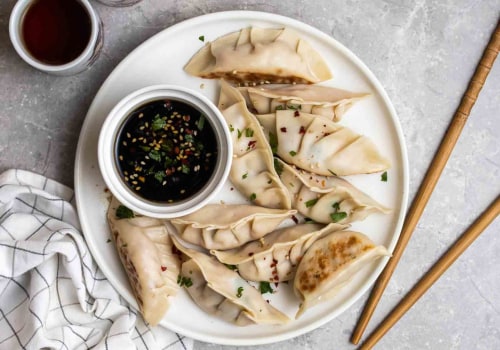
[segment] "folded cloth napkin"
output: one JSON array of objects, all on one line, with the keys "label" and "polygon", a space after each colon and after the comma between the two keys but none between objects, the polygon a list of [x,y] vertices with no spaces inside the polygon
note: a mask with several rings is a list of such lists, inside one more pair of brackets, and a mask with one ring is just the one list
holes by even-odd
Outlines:
[{"label": "folded cloth napkin", "polygon": [[8,170],[0,175],[0,349],[88,349],[92,347],[96,349],[192,349],[193,341],[161,327],[150,328],[141,317],[114,289],[95,263],[82,236],[76,211],[71,203],[73,199],[73,191],[65,186],[39,175],[20,170]]}]

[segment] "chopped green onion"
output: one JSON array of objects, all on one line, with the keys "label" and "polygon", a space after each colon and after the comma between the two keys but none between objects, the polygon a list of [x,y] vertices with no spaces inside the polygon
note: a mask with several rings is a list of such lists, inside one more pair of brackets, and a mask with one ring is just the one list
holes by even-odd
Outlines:
[{"label": "chopped green onion", "polygon": [[252,129],[248,128],[246,128],[245,131],[245,136],[248,137],[252,137],[254,133],[254,131]]},{"label": "chopped green onion", "polygon": [[246,173],[242,175],[242,179],[246,179],[248,177],[248,173]]},{"label": "chopped green onion", "polygon": [[249,198],[250,198],[251,201],[254,201],[256,198],[257,197],[255,193],[252,193]]},{"label": "chopped green onion", "polygon": [[199,36],[198,39],[202,42],[206,41],[205,40],[205,36],[203,35]]},{"label": "chopped green onion", "polygon": [[290,156],[294,157],[297,153],[297,152],[292,150],[292,151],[289,152]]},{"label": "chopped green onion", "polygon": [[237,298],[241,298],[243,294],[244,288],[242,287],[238,287],[236,296]]}]

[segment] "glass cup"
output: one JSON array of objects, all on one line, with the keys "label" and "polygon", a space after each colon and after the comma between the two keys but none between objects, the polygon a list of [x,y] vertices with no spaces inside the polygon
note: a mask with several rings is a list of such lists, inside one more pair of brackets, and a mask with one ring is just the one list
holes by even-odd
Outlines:
[{"label": "glass cup", "polygon": [[97,0],[97,2],[101,3],[108,6],[119,7],[124,7],[134,5],[138,3],[143,0]]},{"label": "glass cup", "polygon": [[9,33],[11,41],[16,51],[23,60],[33,67],[39,70],[50,74],[59,75],[71,75],[79,73],[87,69],[95,62],[99,55],[103,45],[103,25],[97,13],[93,8],[88,0],[70,0],[79,2],[88,16],[90,23],[90,34],[88,42],[81,53],[75,58],[67,62],[56,64],[47,63],[37,58],[31,53],[26,44],[23,32],[23,23],[26,13],[30,10],[30,6],[41,0],[18,0],[11,13],[9,24]]}]

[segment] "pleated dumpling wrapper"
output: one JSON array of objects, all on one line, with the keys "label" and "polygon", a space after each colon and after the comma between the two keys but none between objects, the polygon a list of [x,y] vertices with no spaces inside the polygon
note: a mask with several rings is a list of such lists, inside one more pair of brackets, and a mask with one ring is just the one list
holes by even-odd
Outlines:
[{"label": "pleated dumpling wrapper", "polygon": [[292,109],[316,115],[322,115],[336,122],[340,121],[345,112],[354,104],[370,94],[364,93],[356,93],[336,88],[317,85],[297,84],[291,85],[264,85],[256,87],[244,87],[238,88],[245,98],[247,105],[251,111],[255,111],[258,114],[268,114],[280,110]]},{"label": "pleated dumpling wrapper", "polygon": [[173,244],[165,227],[161,220],[147,217],[118,218],[115,213],[120,205],[114,198],[108,209],[107,217],[113,239],[121,261],[124,267],[144,320],[153,326],[158,324],[167,311],[170,304],[170,298],[176,295],[179,289],[177,280],[180,269],[180,258],[172,252]]},{"label": "pleated dumpling wrapper", "polygon": [[271,209],[252,205],[234,204],[230,205],[222,204],[209,204],[194,212],[185,216],[173,219],[169,222],[175,227],[180,238],[190,243],[195,244],[206,249],[229,249],[238,247],[252,240],[258,239],[274,230],[280,223],[289,218],[296,213],[296,210],[291,210]]},{"label": "pleated dumpling wrapper", "polygon": [[229,81],[242,84],[285,83],[316,83],[330,79],[332,75],[326,62],[321,56],[308,42],[304,40],[293,30],[289,28],[267,28],[249,27],[223,36],[207,44],[195,54],[184,68],[186,72],[192,75],[204,78],[222,78]]},{"label": "pleated dumpling wrapper", "polygon": [[346,231],[338,231],[316,241],[304,255],[297,269],[294,281],[294,293],[302,300],[295,318],[298,318],[307,309],[334,297],[339,291],[359,270],[371,262],[381,257],[390,255],[386,248],[380,245],[376,245],[366,236],[358,232]]},{"label": "pleated dumpling wrapper", "polygon": [[248,111],[245,101],[240,92],[225,81],[221,81],[221,89],[218,107],[221,111],[229,127],[232,139],[233,149],[233,158],[229,178],[239,192],[254,203],[258,205],[270,208],[291,209],[291,201],[287,190],[281,182],[274,168],[272,151],[259,123],[253,114]]},{"label": "pleated dumpling wrapper", "polygon": [[297,265],[308,248],[318,239],[332,232],[338,231],[348,227],[345,225],[335,224],[333,223],[327,226],[318,224],[305,224],[295,225],[279,229],[269,234],[260,240],[247,243],[244,247],[223,251],[211,250],[211,254],[215,255],[220,262],[230,265],[235,265],[240,275],[247,280],[258,282],[263,281],[276,283],[286,281],[293,279]]},{"label": "pleated dumpling wrapper", "polygon": [[297,209],[300,213],[316,222],[326,224],[333,222],[337,222],[345,224],[363,220],[369,215],[376,213],[388,214],[391,210],[383,206],[372,198],[352,185],[348,181],[336,176],[325,176],[314,174],[287,164],[277,158],[275,159],[277,170],[283,183],[289,191],[292,201],[292,207]]},{"label": "pleated dumpling wrapper", "polygon": [[378,150],[376,146],[368,137],[358,134],[350,129],[337,124],[327,118],[295,110],[279,110],[274,113],[256,116],[269,140],[271,147],[280,158],[286,162],[308,171],[321,175],[336,175],[341,176],[358,174],[373,173],[385,170],[390,167],[390,163]]},{"label": "pleated dumpling wrapper", "polygon": [[173,237],[174,243],[179,250],[189,258],[182,266],[179,281],[185,286],[188,293],[196,304],[206,312],[240,326],[245,326],[255,324],[284,324],[290,320],[287,316],[272,306],[262,297],[261,293],[236,273],[212,257],[198,251],[184,247]]}]

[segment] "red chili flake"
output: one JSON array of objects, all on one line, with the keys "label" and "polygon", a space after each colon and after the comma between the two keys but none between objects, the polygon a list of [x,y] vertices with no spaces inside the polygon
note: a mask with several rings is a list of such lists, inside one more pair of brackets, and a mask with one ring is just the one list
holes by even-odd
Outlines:
[{"label": "red chili flake", "polygon": [[231,186],[230,191],[233,191],[235,189],[232,187]]},{"label": "red chili flake", "polygon": [[299,132],[299,134],[304,134],[305,132],[305,127],[303,126],[301,126]]},{"label": "red chili flake", "polygon": [[181,162],[183,164],[189,164],[189,160],[187,159],[182,159]]},{"label": "red chili flake", "polygon": [[326,137],[330,135],[332,133],[324,133],[324,137]]},{"label": "red chili flake", "polygon": [[300,113],[297,109],[294,113],[295,118],[296,117],[299,117],[300,115]]},{"label": "red chili flake", "polygon": [[163,272],[167,270],[167,267],[163,266],[161,266],[161,269]]},{"label": "red chili flake", "polygon": [[257,141],[255,140],[251,140],[253,141],[249,141],[248,144],[248,148],[254,148],[256,144]]},{"label": "red chili flake", "polygon": [[104,190],[105,193],[108,193],[109,191],[108,187],[107,189],[106,187]]},{"label": "red chili flake", "polygon": [[280,127],[280,131],[286,133],[287,131],[286,127],[282,127],[281,129]]},{"label": "red chili flake", "polygon": [[279,277],[278,276],[274,276],[274,281],[279,281]]},{"label": "red chili flake", "polygon": [[193,131],[189,129],[186,129],[185,132],[187,134],[192,134]]},{"label": "red chili flake", "polygon": [[292,217],[292,219],[295,223],[296,224],[300,223],[299,222],[299,221],[295,215],[292,215],[291,219]]},{"label": "red chili flake", "polygon": [[186,121],[190,121],[190,116],[188,115],[186,115],[182,118]]},{"label": "red chili flake", "polygon": [[255,253],[252,252],[248,253],[248,256],[253,256],[254,254]]},{"label": "red chili flake", "polygon": [[179,147],[175,147],[174,152],[176,153],[174,154],[179,154],[180,152],[180,151]]},{"label": "red chili flake", "polygon": [[188,149],[184,151],[185,155],[191,155],[193,152],[190,150]]},{"label": "red chili flake", "polygon": [[265,301],[269,304],[271,302],[268,300]]},{"label": "red chili flake", "polygon": [[279,284],[276,282],[275,283],[275,288],[277,288]]}]

